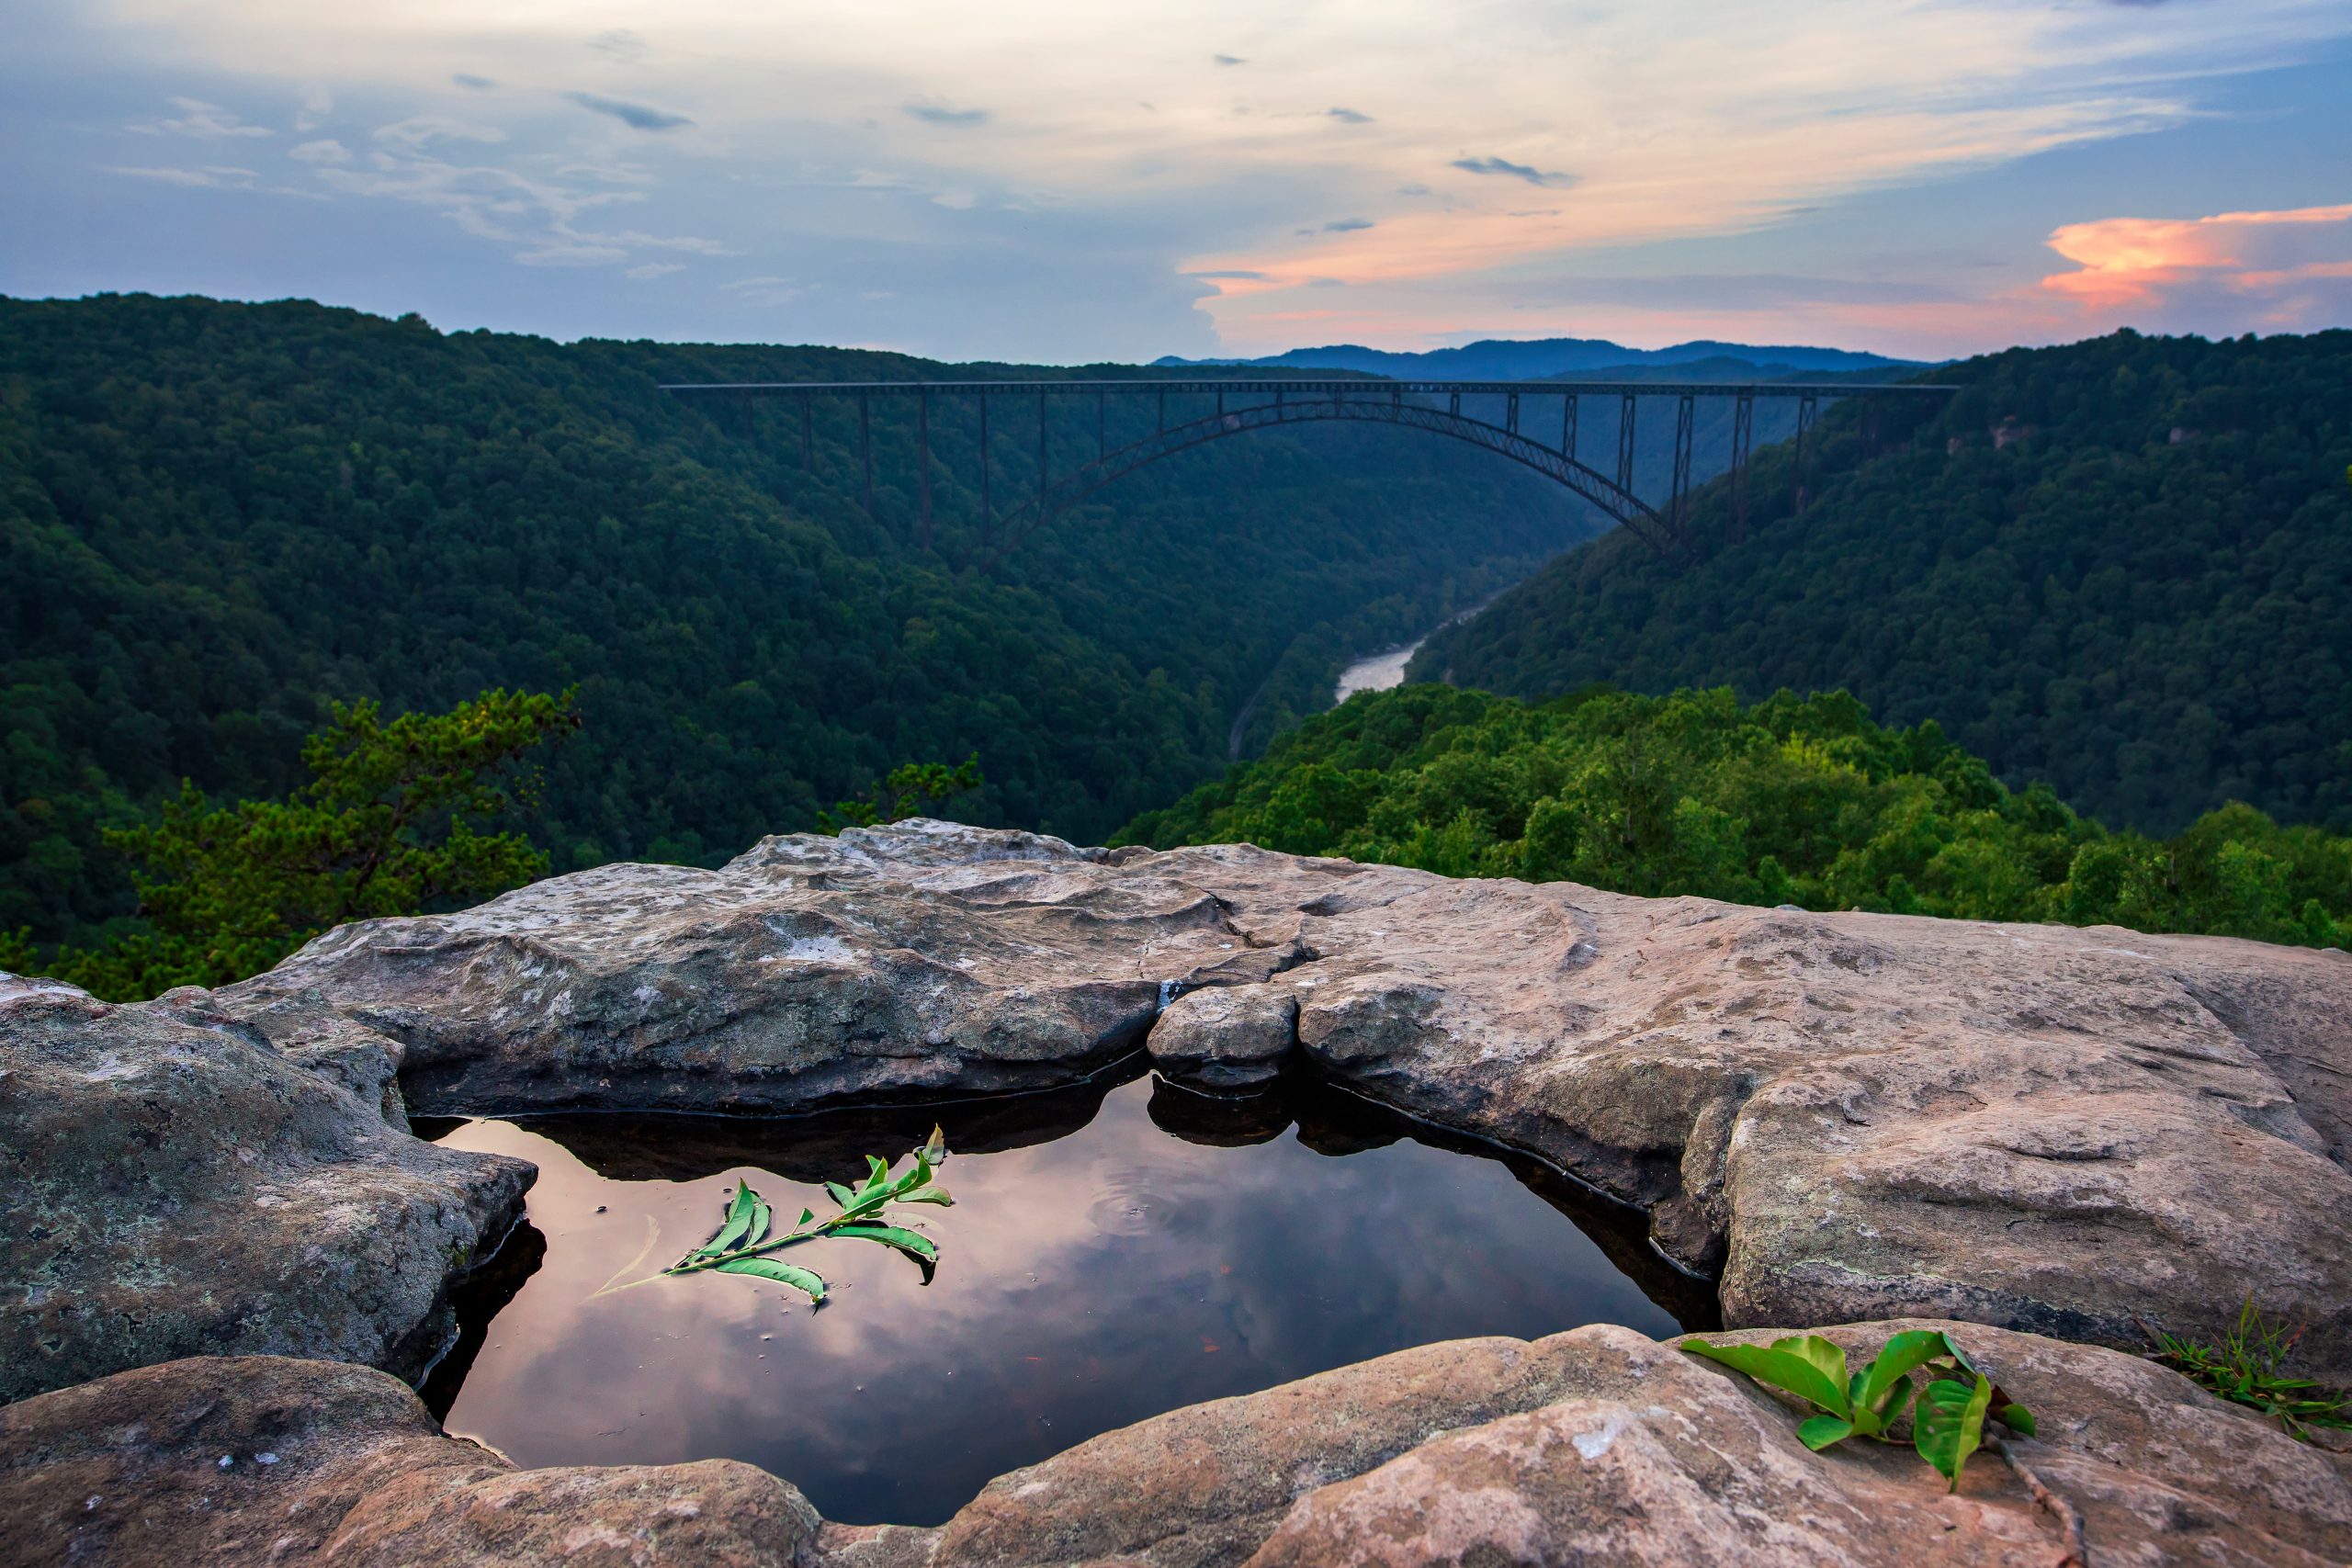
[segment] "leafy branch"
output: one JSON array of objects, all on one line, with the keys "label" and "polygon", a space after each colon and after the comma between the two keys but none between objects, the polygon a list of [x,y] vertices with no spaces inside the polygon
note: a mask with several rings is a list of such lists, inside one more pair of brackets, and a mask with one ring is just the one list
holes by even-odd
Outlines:
[{"label": "leafy branch", "polygon": [[821,1305],[829,1289],[818,1273],[771,1256],[786,1248],[825,1237],[863,1239],[887,1246],[914,1258],[922,1267],[927,1283],[938,1255],[937,1245],[917,1232],[888,1223],[885,1212],[894,1204],[953,1205],[947,1190],[933,1184],[935,1170],[947,1157],[943,1131],[935,1125],[926,1144],[914,1151],[914,1167],[894,1179],[881,1157],[867,1156],[868,1174],[858,1188],[828,1181],[825,1190],[842,1212],[822,1221],[805,1207],[792,1230],[771,1236],[772,1209],[745,1181],[734,1190],[718,1229],[709,1240],[662,1271],[664,1276],[715,1271],[769,1279],[796,1288]]}]

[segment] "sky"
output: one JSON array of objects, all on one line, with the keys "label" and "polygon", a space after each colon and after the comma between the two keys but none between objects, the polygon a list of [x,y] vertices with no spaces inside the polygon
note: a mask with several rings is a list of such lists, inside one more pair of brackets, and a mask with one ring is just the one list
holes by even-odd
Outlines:
[{"label": "sky", "polygon": [[1416,350],[1492,337],[1600,336],[1647,348],[1694,338],[1815,344],[1935,358],[2109,331],[2276,333],[2352,323],[2352,0],[1348,0],[942,4],[893,0],[673,0],[660,6],[560,0],[0,0],[0,292],[35,298],[116,290],[320,299],[435,323],[577,336],[847,344],[956,358],[1069,363],[1264,353],[1343,341]]}]

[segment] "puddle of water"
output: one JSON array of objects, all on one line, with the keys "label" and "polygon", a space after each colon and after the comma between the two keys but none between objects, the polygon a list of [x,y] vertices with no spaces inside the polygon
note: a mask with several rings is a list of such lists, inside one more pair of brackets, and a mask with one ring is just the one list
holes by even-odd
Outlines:
[{"label": "puddle of water", "polygon": [[[1535,1163],[1438,1145],[1439,1135],[1329,1089],[1295,1089],[1245,1101],[1213,1100],[1139,1078],[1023,1099],[775,1120],[617,1115],[467,1121],[441,1134],[447,1145],[522,1156],[540,1164],[526,1230],[458,1303],[468,1337],[427,1382],[426,1395],[451,1432],[482,1440],[526,1466],[744,1459],[793,1481],[830,1519],[940,1523],[991,1478],[1102,1432],[1187,1404],[1260,1389],[1414,1344],[1483,1334],[1530,1337],[1601,1320],[1659,1335],[1712,1325],[1713,1293],[1658,1265],[1634,1224]],[[946,1126],[954,1209],[914,1209],[943,1251],[931,1284],[911,1261],[868,1242],[814,1242],[788,1255],[828,1279],[835,1297],[820,1310],[783,1285],[715,1274],[669,1280],[596,1299],[595,1292],[656,1237],[642,1275],[709,1235],[731,1183],[743,1177],[783,1214],[831,1208],[817,1182],[855,1178],[867,1152],[902,1156],[937,1119]]]}]

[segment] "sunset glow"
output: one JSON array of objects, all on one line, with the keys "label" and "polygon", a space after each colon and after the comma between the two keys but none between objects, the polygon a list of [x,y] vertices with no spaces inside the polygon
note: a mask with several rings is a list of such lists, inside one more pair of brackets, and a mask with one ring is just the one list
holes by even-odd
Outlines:
[{"label": "sunset glow", "polygon": [[[2352,10],[2315,0],[2141,6],[2030,0],[1828,0],[1801,11],[1701,0],[1677,5],[1373,4],[1108,8],[1027,0],[989,8],[697,0],[659,12],[514,0],[330,8],[277,0],[98,0],[28,28],[10,64],[1,125],[50,172],[11,168],[15,238],[0,243],[0,288],[25,292],[141,288],[263,295],[289,289],[388,307],[423,296],[434,320],[554,332],[881,343],[930,353],[1073,359],[1271,351],[1329,334],[1406,347],[1485,336],[1605,335],[1650,342],[1718,333],[1933,354],[2075,333],[2136,311],[2150,329],[2227,330],[2238,319],[2310,326],[2342,318],[2346,114],[2305,78],[2352,41]],[[2222,135],[2274,140],[2258,211],[2233,211],[2237,165],[2198,152]],[[281,276],[263,277],[227,242],[259,228],[283,237]]]}]

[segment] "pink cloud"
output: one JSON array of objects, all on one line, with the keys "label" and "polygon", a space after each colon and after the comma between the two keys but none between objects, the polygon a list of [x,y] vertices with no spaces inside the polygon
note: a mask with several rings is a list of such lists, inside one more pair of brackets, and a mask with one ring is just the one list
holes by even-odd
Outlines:
[{"label": "pink cloud", "polygon": [[2352,204],[2275,211],[2236,212],[2188,220],[2116,218],[2061,226],[2046,243],[2079,269],[2044,276],[2041,288],[2071,297],[2094,314],[2188,305],[2198,297],[2222,293],[2294,311],[2295,296],[2309,286],[2352,276]]}]

